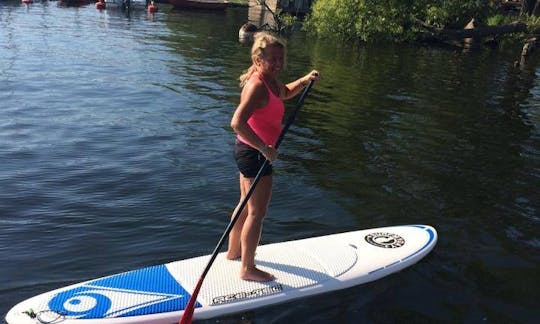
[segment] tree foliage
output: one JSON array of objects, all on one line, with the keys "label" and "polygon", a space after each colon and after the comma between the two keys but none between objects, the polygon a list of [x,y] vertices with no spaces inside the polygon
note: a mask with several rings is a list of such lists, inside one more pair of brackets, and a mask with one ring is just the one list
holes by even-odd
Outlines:
[{"label": "tree foliage", "polygon": [[304,26],[309,31],[322,36],[338,36],[348,39],[359,39],[365,41],[389,40],[396,41],[401,41],[413,38],[423,27],[427,25],[439,28],[463,28],[472,17],[477,21],[483,21],[497,10],[497,0],[462,0],[458,1],[452,0],[318,0],[313,5],[312,12],[307,18]]}]

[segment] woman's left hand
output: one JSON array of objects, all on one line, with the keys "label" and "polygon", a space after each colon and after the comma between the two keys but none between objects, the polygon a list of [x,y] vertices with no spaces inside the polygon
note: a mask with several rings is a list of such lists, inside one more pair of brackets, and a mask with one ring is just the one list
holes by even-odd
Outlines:
[{"label": "woman's left hand", "polygon": [[304,84],[304,85],[310,82],[311,81],[319,81],[320,79],[320,73],[316,70],[312,70],[311,72],[306,75],[302,78],[302,84]]}]

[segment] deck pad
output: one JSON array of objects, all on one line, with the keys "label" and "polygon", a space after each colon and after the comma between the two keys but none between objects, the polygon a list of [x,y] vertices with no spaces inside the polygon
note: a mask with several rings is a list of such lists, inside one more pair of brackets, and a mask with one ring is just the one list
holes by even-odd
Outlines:
[{"label": "deck pad", "polygon": [[[220,254],[216,259],[205,279],[197,299],[202,303],[213,305],[259,297],[286,291],[292,289],[299,289],[321,283],[334,278],[351,268],[355,263],[357,259],[356,251],[351,246],[345,246],[337,251],[325,246],[316,240],[311,246],[303,246],[288,242],[262,246],[257,249],[256,264],[261,270],[269,272],[275,276],[277,280],[267,283],[263,283],[243,280],[239,278],[240,261],[233,261],[225,259],[225,253]],[[207,264],[209,257],[201,257],[167,264],[169,271],[185,287],[192,291],[197,283],[201,271]]]}]

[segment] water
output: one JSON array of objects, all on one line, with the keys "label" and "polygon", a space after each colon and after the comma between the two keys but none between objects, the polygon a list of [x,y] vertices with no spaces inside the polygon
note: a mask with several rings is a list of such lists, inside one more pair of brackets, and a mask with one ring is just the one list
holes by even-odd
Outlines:
[{"label": "water", "polygon": [[[97,11],[94,6],[68,7],[45,1],[25,6],[14,0],[0,2],[0,261],[0,315],[20,300],[68,284],[151,265],[210,253],[224,230],[238,194],[236,169],[231,155],[233,136],[228,123],[238,100],[237,76],[249,65],[248,46],[237,41],[238,28],[246,21],[247,9],[237,8],[221,13],[173,11],[164,3],[153,17],[138,8],[128,16],[120,10]],[[540,69],[531,67],[520,70],[512,66],[519,49],[463,53],[455,49],[413,46],[352,46],[308,38],[298,32],[289,38],[289,67],[283,78],[288,80],[317,67],[324,79],[316,85],[283,143],[276,169],[274,197],[264,226],[263,243],[267,243],[387,225],[423,223],[435,226],[441,237],[434,251],[418,264],[402,272],[370,284],[263,309],[205,321],[209,323],[327,323],[396,323],[400,322],[527,323],[539,318],[540,259],[539,214],[540,140]]]}]

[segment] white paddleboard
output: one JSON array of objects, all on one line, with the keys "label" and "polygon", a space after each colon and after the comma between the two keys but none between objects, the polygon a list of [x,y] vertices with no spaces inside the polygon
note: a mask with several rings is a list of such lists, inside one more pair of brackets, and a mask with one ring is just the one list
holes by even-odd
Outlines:
[{"label": "white paddleboard", "polygon": [[[432,250],[437,240],[437,233],[434,228],[424,225],[407,225],[356,231],[258,246],[256,260],[258,267],[275,275],[276,280],[265,283],[243,281],[238,277],[240,262],[227,260],[224,253],[219,254],[206,277],[199,293],[193,319],[201,319],[224,315],[284,302],[303,297],[346,288],[379,279],[416,263]],[[197,282],[210,257],[203,256],[140,269],[76,284],[38,295],[16,305],[5,315],[8,324],[36,324],[51,323],[74,324],[157,323],[169,324],[178,322]]]}]

